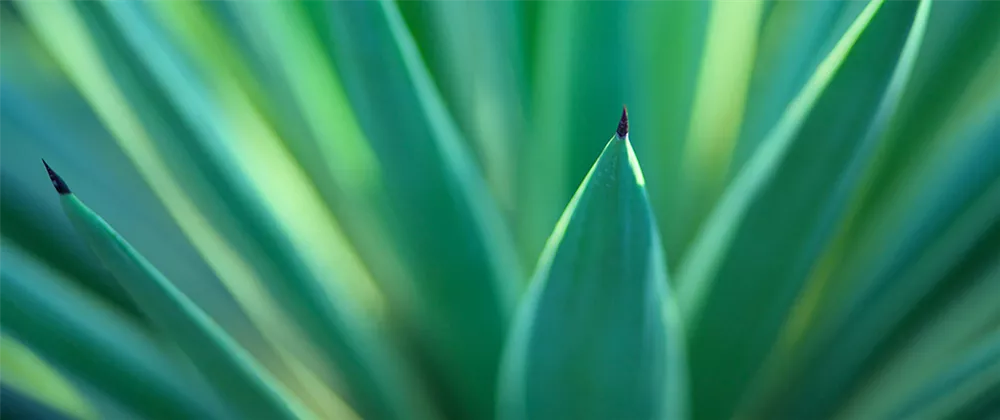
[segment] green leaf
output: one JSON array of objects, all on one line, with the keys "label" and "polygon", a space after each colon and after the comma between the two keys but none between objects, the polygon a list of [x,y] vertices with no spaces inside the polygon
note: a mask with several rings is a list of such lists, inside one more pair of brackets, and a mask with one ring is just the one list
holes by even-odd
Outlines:
[{"label": "green leaf", "polygon": [[996,140],[1000,134],[1000,100],[996,100],[992,108],[979,117],[983,121],[967,128],[967,133],[936,154],[934,159],[923,167],[915,182],[899,190],[900,199],[875,217],[879,228],[859,243],[857,262],[840,268],[833,278],[854,280],[857,284],[840,307],[816,328],[813,339],[807,343],[805,361],[775,394],[782,394],[789,389],[799,390],[799,399],[779,405],[791,415],[809,417],[819,411],[832,409],[863,375],[871,356],[908,314],[921,310],[921,300],[947,279],[948,270],[973,251],[995,223],[1000,209],[1000,144]]},{"label": "green leaf", "polygon": [[523,36],[525,2],[400,2],[400,8],[407,20],[436,83],[475,155],[493,195],[506,214],[516,210],[514,197],[517,174],[515,164],[518,150],[528,144],[521,135],[525,130],[527,97],[526,72]]},{"label": "green leaf", "polygon": [[[0,180],[0,221],[4,226],[3,237],[16,243],[27,251],[45,260],[47,264],[57,267],[85,287],[127,313],[141,320],[141,313],[118,283],[92,258],[82,241],[64,240],[64,232],[70,224],[55,218],[59,214],[59,210],[39,205],[26,186],[12,180],[12,176],[3,176]],[[6,145],[10,143],[9,136]]]},{"label": "green leaf", "polygon": [[[965,406],[969,405],[983,394],[990,398],[990,390],[1000,388],[1000,329],[994,328],[994,331],[974,348],[963,355],[959,363],[924,382],[922,386],[911,394],[908,399],[889,415],[889,418],[951,418]],[[966,416],[958,416],[954,418],[988,418],[988,415],[973,415],[967,412]]]},{"label": "green leaf", "polygon": [[789,107],[786,113],[729,185],[682,264],[678,280],[681,309],[689,329],[695,415],[710,418],[730,417],[739,399],[777,343],[798,296],[847,207],[852,193],[872,158],[887,121],[895,109],[918,50],[929,10],[929,3],[883,3],[875,1],[864,10]]},{"label": "green leaf", "polygon": [[[928,25],[928,46],[922,49],[916,65],[913,81],[908,88],[898,113],[894,118],[894,129],[887,137],[870,182],[872,186],[865,194],[863,205],[859,211],[861,219],[877,211],[898,184],[912,175],[913,169],[921,166],[920,162],[935,145],[961,134],[961,130],[968,124],[970,115],[975,115],[978,110],[970,110],[963,98],[977,93],[990,98],[1000,94],[1000,84],[996,83],[996,74],[1000,70],[998,49],[1000,45],[1000,3],[992,1],[964,1],[960,2],[937,2]],[[975,87],[975,79],[984,77],[987,82]]]},{"label": "green leaf", "polygon": [[936,288],[930,298],[922,300],[919,310],[913,311],[907,323],[916,325],[897,329],[910,333],[891,344],[894,351],[883,366],[873,369],[878,373],[857,388],[852,399],[837,412],[840,418],[886,418],[904,402],[903,398],[915,393],[922,387],[929,387],[933,379],[947,369],[961,363],[972,344],[979,344],[984,337],[984,332],[994,327],[1000,319],[1000,305],[996,305],[996,297],[1000,295],[1000,256],[994,255],[1000,244],[1000,219],[998,219],[983,243],[977,244],[974,251],[962,257],[965,262],[942,282],[946,286]]},{"label": "green leaf", "polygon": [[[629,128],[635,139],[634,147],[645,163],[644,174],[653,182],[647,187],[653,209],[657,218],[668,260],[668,265],[676,269],[675,263],[683,259],[683,249],[691,238],[682,238],[688,227],[673,222],[681,209],[676,200],[684,200],[679,193],[684,154],[705,42],[709,34],[707,28],[712,2],[657,1],[653,2],[629,2],[628,30],[632,35],[631,39],[622,43],[636,46],[635,58],[637,62],[628,75],[630,94],[627,100],[630,113],[635,120],[644,122]],[[586,27],[585,32],[606,35],[609,31],[592,31]],[[571,69],[588,68],[571,64],[568,73],[576,73]],[[588,90],[587,84],[582,84],[577,90]],[[574,127],[583,121],[573,121]]]},{"label": "green leaf", "polygon": [[527,295],[523,300],[505,350],[498,410],[500,419],[601,418],[655,419],[662,418],[679,419],[687,416],[686,370],[681,329],[667,281],[666,265],[638,162],[627,137],[612,137],[568,205],[550,237]]},{"label": "green leaf", "polygon": [[[35,399],[30,396],[23,393],[4,384],[0,386],[0,397],[5,402],[0,409],[0,416],[7,418],[16,418],[40,420],[68,420],[74,418],[81,418],[84,416],[70,416],[43,402]],[[92,415],[86,418],[93,418]]]},{"label": "green leaf", "polygon": [[[114,96],[113,91],[102,87],[91,91],[75,84],[76,78],[52,80],[41,86],[23,83],[10,77],[5,68],[5,76],[2,81],[0,135],[3,139],[1,204],[0,215],[4,236],[28,248],[92,290],[99,290],[107,298],[134,304],[80,238],[66,236],[64,232],[72,229],[58,202],[47,188],[48,180],[38,176],[38,158],[43,156],[73,178],[75,190],[86,195],[89,204],[118,229],[133,238],[132,244],[143,253],[214,319],[241,343],[264,360],[274,359],[262,351],[262,340],[218,278],[219,253],[198,252],[218,248],[197,244],[198,237],[214,231],[176,208],[185,209],[186,200],[170,194],[160,195],[160,178],[145,176],[160,168],[141,158],[132,163],[133,149],[121,146],[143,143],[142,135],[133,131],[120,137],[115,125],[104,126],[96,113],[103,116],[102,101],[92,102],[90,93],[99,91],[105,100]],[[38,43],[32,53],[10,57],[37,67],[49,65],[58,70],[57,63],[48,63],[40,58],[52,60],[44,44]],[[46,13],[44,19],[51,19],[61,36],[85,43],[87,36],[79,36],[73,26],[61,24],[58,13]],[[77,56],[72,59],[72,76],[86,73],[91,63]],[[110,112],[127,125],[128,111],[119,110]],[[173,192],[192,193],[197,190],[186,185]],[[76,44],[69,48],[84,55],[86,50]],[[127,86],[127,91],[142,91],[137,87]],[[120,201],[122,196],[131,197],[127,204]],[[32,16],[29,8],[25,8],[25,17]],[[5,49],[4,54],[15,54]]]},{"label": "green leaf", "polygon": [[867,3],[863,2],[816,1],[812,2],[771,2],[772,7],[762,25],[757,53],[747,99],[748,105],[733,154],[730,171],[735,172],[745,163],[807,81]]},{"label": "green leaf", "polygon": [[[147,167],[157,177],[142,173],[159,187],[175,194],[164,197],[187,202],[192,195],[210,217],[211,226],[238,240],[247,257],[260,271],[263,282],[321,352],[323,366],[335,365],[350,400],[365,416],[370,413],[405,412],[406,393],[395,389],[405,385],[395,377],[396,366],[389,355],[392,349],[358,320],[357,309],[369,300],[349,299],[337,286],[369,280],[363,268],[357,267],[346,248],[307,247],[290,234],[288,220],[279,218],[258,183],[265,171],[254,177],[243,159],[258,142],[257,132],[241,133],[247,124],[260,121],[233,119],[221,98],[214,96],[203,73],[192,66],[143,3],[72,4],[31,4],[26,10],[52,52],[59,59],[141,172]],[[339,265],[321,267],[312,259],[322,252],[337,254]],[[171,174],[184,181],[183,189],[162,174]],[[311,231],[325,231],[327,226],[317,223]],[[309,187],[296,182],[283,189]],[[193,216],[190,207],[179,216]],[[281,188],[270,181],[267,186]]]},{"label": "green leaf", "polygon": [[713,2],[706,23],[707,29],[691,109],[678,176],[678,184],[673,201],[670,218],[663,221],[672,251],[682,251],[690,244],[726,185],[727,175],[745,112],[750,108],[745,100],[749,90],[765,1],[741,1],[737,2]]},{"label": "green leaf", "polygon": [[64,209],[79,234],[84,237],[101,260],[115,276],[150,320],[182,349],[232,408],[246,418],[258,417],[278,419],[292,419],[310,416],[276,386],[274,379],[259,367],[246,350],[240,347],[210,318],[167,279],[103,220],[67,189],[60,188],[61,178],[49,171],[59,193]]},{"label": "green leaf", "polygon": [[333,57],[346,91],[382,168],[388,200],[393,212],[392,231],[404,254],[418,303],[412,313],[401,314],[404,325],[416,339],[419,355],[438,378],[443,402],[459,418],[485,418],[492,408],[500,350],[522,274],[512,241],[493,198],[429,74],[395,3],[391,2],[324,2],[329,22]]},{"label": "green leaf", "polygon": [[83,381],[99,389],[140,415],[153,419],[198,418],[214,419],[223,417],[218,401],[205,384],[185,375],[191,372],[171,358],[129,319],[82,292],[51,269],[18,250],[16,245],[4,243],[2,247],[3,270],[0,274],[3,292],[0,296],[0,318],[5,334],[10,334],[26,345],[42,358]]},{"label": "green leaf", "polygon": [[[10,389],[30,400],[36,400],[55,411],[80,419],[95,419],[99,418],[94,407],[86,401],[79,391],[68,379],[14,338],[5,335],[0,338],[0,369],[3,373],[2,382],[5,391]],[[7,410],[8,401],[4,399],[4,406],[0,410]],[[6,411],[2,416],[9,419]]]},{"label": "green leaf", "polygon": [[[604,138],[593,134],[612,124],[614,115],[622,104],[634,104],[626,98],[630,60],[627,51],[622,46],[628,43],[629,28],[625,24],[628,9],[643,2],[539,2],[532,72],[533,83],[526,146],[520,148],[517,238],[524,262],[533,262],[544,245],[550,228],[558,219],[563,206],[569,199],[593,162],[593,157],[603,146]],[[610,59],[616,65],[607,65]]]}]

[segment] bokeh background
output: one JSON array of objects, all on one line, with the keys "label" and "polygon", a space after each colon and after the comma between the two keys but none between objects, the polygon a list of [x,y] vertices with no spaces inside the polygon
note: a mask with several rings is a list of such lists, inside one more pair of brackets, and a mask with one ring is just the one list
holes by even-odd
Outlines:
[{"label": "bokeh background", "polygon": [[[218,411],[223,406],[98,261],[64,216],[39,159],[44,158],[79,196],[321,418],[354,417],[348,366],[336,366],[310,320],[310,306],[280,292],[283,283],[318,283],[339,318],[377,337],[367,350],[389,353],[410,379],[398,386],[431,418],[489,418],[497,367],[510,317],[561,212],[616,128],[624,104],[675,289],[712,220],[738,193],[745,170],[790,124],[798,131],[727,247],[698,323],[688,331],[690,391],[695,418],[726,418],[797,398],[816,402],[816,415],[846,414],[904,399],[921,383],[996,341],[1000,317],[1000,130],[1000,2],[887,3],[879,9],[811,108],[793,105],[810,95],[806,85],[831,71],[821,65],[872,5],[862,1],[569,2],[0,2],[0,231],[2,235],[2,381],[4,410],[39,410],[79,418],[148,417],[140,407],[164,403],[157,395],[122,397],[131,366],[146,366],[180,396]],[[999,352],[982,362],[994,372],[962,404],[997,402]],[[811,382],[782,369],[793,356],[828,385],[797,393],[791,385]],[[809,343],[833,343],[822,356]],[[106,368],[128,358],[123,371]],[[823,374],[849,372],[837,380]]]}]

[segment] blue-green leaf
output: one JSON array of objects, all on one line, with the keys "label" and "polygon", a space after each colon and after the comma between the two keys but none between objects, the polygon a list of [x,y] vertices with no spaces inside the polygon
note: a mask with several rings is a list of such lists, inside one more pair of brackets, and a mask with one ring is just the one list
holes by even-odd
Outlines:
[{"label": "blue-green leaf", "polygon": [[5,334],[10,334],[29,347],[42,358],[114,398],[137,413],[152,419],[191,418],[217,419],[223,416],[217,399],[206,385],[189,375],[190,370],[170,358],[146,333],[127,318],[74,287],[71,282],[61,280],[59,274],[20,251],[12,244],[4,243],[2,249],[2,291],[0,295],[0,318]]},{"label": "blue-green leaf", "polygon": [[687,411],[686,370],[681,329],[667,281],[666,264],[637,159],[626,136],[616,136],[611,139],[570,202],[550,237],[527,295],[522,302],[505,351],[498,410],[500,419],[536,419],[569,418],[579,419],[624,418],[633,419],[686,418]]},{"label": "blue-green leaf", "polygon": [[493,198],[429,74],[395,3],[387,1],[326,3],[333,57],[346,91],[380,165],[392,214],[391,229],[408,265],[417,305],[401,317],[407,329],[415,333],[415,343],[439,380],[445,404],[457,417],[483,418],[492,407],[500,349],[522,274],[512,241]]},{"label": "blue-green leaf", "polygon": [[95,252],[150,320],[179,346],[240,416],[249,418],[258,416],[275,419],[294,419],[310,416],[291,399],[270,375],[258,366],[254,359],[197,306],[181,292],[101,218],[84,204],[62,184],[62,180],[50,170],[50,176],[58,192],[65,211],[79,234],[85,238]]},{"label": "blue-green leaf", "polygon": [[68,420],[72,418],[45,403],[36,400],[6,385],[0,385],[0,399],[3,399],[4,403],[0,408],[0,416],[7,418],[17,418],[39,420]]},{"label": "blue-green leaf", "polygon": [[776,344],[800,293],[849,202],[852,193],[875,152],[878,141],[906,83],[923,34],[930,3],[883,3],[876,1],[869,4],[820,66],[784,115],[727,188],[681,266],[678,281],[681,307],[689,332],[696,415],[709,418],[728,417]]},{"label": "blue-green leaf", "polygon": [[981,118],[981,123],[969,126],[966,134],[939,152],[922,170],[918,178],[927,182],[911,184],[899,191],[901,198],[875,216],[878,228],[861,241],[856,262],[839,268],[834,278],[852,279],[856,284],[841,306],[816,328],[806,350],[805,360],[794,375],[789,375],[784,386],[774,392],[779,394],[788,389],[799,390],[799,399],[781,405],[786,412],[796,416],[810,416],[823,410],[831,410],[862,376],[873,353],[906,315],[916,310],[924,297],[947,279],[946,274],[961,258],[979,246],[982,236],[990,231],[1000,213],[1000,153],[1000,99]]}]

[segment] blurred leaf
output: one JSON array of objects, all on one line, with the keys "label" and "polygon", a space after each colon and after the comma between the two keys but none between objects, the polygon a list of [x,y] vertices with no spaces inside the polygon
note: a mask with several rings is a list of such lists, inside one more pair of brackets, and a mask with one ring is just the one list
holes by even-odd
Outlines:
[{"label": "blurred leaf", "polygon": [[517,238],[523,260],[530,264],[535,263],[553,224],[558,220],[560,213],[593,162],[593,156],[599,153],[605,141],[598,133],[612,125],[620,107],[627,102],[626,97],[630,67],[626,20],[630,2],[539,2],[533,65],[531,69],[534,87],[526,136],[528,146],[520,148]]},{"label": "blurred leaf", "polygon": [[[75,237],[65,235],[72,227],[46,185],[48,181],[39,175],[39,169],[34,157],[43,154],[57,154],[66,147],[59,147],[59,139],[73,137],[62,132],[66,128],[53,128],[50,124],[56,119],[50,116],[45,124],[35,122],[42,114],[30,102],[24,101],[12,92],[5,90],[3,134],[6,159],[13,161],[32,159],[30,175],[22,173],[20,162],[14,165],[5,165],[1,181],[0,217],[4,226],[3,235],[40,257],[111,302],[126,306],[139,315],[138,310],[127,294],[82,241]],[[158,263],[173,264],[173,273],[190,276],[174,284],[183,292],[189,295],[236,338],[280,378],[287,379],[289,375],[274,363],[278,357],[273,349],[267,349],[255,330],[245,327],[241,314],[233,312],[223,290],[211,278],[195,275],[197,270],[177,271],[176,262],[187,257],[165,235],[173,226],[162,224],[160,215],[147,203],[149,192],[139,188],[132,188],[124,181],[137,175],[129,168],[120,172],[113,170],[119,163],[104,155],[98,137],[87,132],[85,121],[75,121],[71,124],[87,146],[74,156],[100,162],[102,178],[124,173],[115,183],[100,183],[99,188],[90,188],[95,171],[69,171],[80,176],[79,181],[74,177],[74,188],[94,195],[101,202],[114,201],[112,210],[128,210],[142,215],[141,222],[159,233],[154,239],[159,247],[144,247],[153,252],[171,251],[173,259],[159,258]],[[274,305],[255,283],[250,287],[234,287],[230,281],[236,276],[243,282],[252,282],[255,276],[231,249],[193,208],[188,199],[177,195],[177,187],[163,199],[168,211],[176,217],[184,231],[208,264],[234,295],[257,326],[268,326],[260,321],[260,309],[275,309],[264,305],[263,300]],[[172,189],[161,187],[169,176],[156,171],[162,164],[146,164],[142,173],[155,173],[153,185],[160,192]],[[121,205],[117,198],[123,195],[129,196],[128,206]],[[336,403],[340,399],[323,396],[325,404]],[[326,388],[313,385],[305,389],[316,392]],[[142,236],[143,230],[122,229]],[[128,225],[129,220],[116,216],[115,220]],[[284,322],[281,329],[287,331],[289,322]],[[16,112],[6,107],[18,107]],[[183,264],[193,265],[186,259]]]},{"label": "blurred leaf", "polygon": [[928,383],[945,368],[955,366],[971,344],[979,344],[982,335],[1000,320],[1000,306],[995,304],[996,296],[1000,296],[1000,258],[993,254],[1000,244],[1000,219],[997,219],[984,243],[977,244],[976,249],[963,258],[966,262],[948,276],[945,287],[938,287],[920,303],[921,310],[913,311],[906,323],[912,325],[897,330],[916,330],[899,340],[887,340],[894,348],[885,365],[874,369],[878,373],[855,391],[851,400],[837,413],[840,418],[885,418],[901,403],[901,399]]},{"label": "blurred leaf", "polygon": [[5,384],[0,387],[0,397],[4,402],[0,409],[0,416],[9,419],[56,420],[60,420],[72,418],[95,418],[92,416],[87,417],[77,414],[62,412],[48,403],[42,402],[11,388]]},{"label": "blurred leaf", "polygon": [[0,318],[5,334],[11,334],[44,359],[116,398],[139,414],[152,419],[191,418],[222,418],[219,403],[203,383],[193,381],[189,371],[172,360],[132,323],[118,313],[110,310],[74,288],[67,282],[59,279],[59,275],[20,252],[13,245],[4,243],[2,249],[3,261]]},{"label": "blurred leaf", "polygon": [[747,104],[746,97],[750,85],[764,1],[714,1],[707,19],[707,32],[693,98],[679,176],[679,184],[672,202],[673,212],[665,222],[672,250],[679,252],[674,258],[683,258],[684,252],[726,185],[727,170],[730,166]]},{"label": "blurred leaf", "polygon": [[[806,415],[832,409],[863,373],[870,355],[886,337],[944,277],[960,257],[972,251],[1000,214],[1000,145],[995,141],[1000,132],[1000,100],[980,118],[984,121],[969,127],[950,149],[942,150],[922,170],[916,181],[900,191],[902,199],[876,216],[879,228],[870,239],[861,241],[860,258],[856,263],[841,267],[833,278],[855,278],[857,283],[842,306],[817,328],[798,371],[787,377],[783,389],[793,387],[799,391],[799,403],[780,407],[787,412]],[[923,209],[918,213],[905,211],[913,208]]]},{"label": "blurred leaf", "polygon": [[[177,216],[201,217],[187,206],[187,195],[193,195],[209,203],[201,208],[214,211],[211,224],[245,241],[253,261],[263,265],[265,284],[294,316],[295,321],[336,366],[347,384],[351,402],[367,408],[359,410],[400,410],[398,401],[406,394],[386,390],[400,383],[390,378],[393,367],[386,359],[387,346],[372,344],[373,339],[353,317],[357,302],[335,295],[339,303],[334,307],[328,287],[316,275],[329,276],[329,272],[317,273],[308,259],[309,253],[298,253],[299,249],[270,211],[234,154],[227,153],[233,137],[225,120],[211,118],[220,113],[199,76],[160,35],[162,28],[151,24],[140,4],[105,4],[108,10],[89,4],[48,4],[31,4],[29,16],[45,12],[45,18],[34,21],[43,37],[125,150],[141,169],[149,168],[148,178],[156,182],[165,198],[182,200],[181,207],[172,209]],[[177,219],[186,223],[188,235],[197,235],[204,226],[204,220]],[[185,156],[170,162],[182,165],[171,172],[157,152],[170,157]],[[190,181],[183,184],[186,190],[162,175],[172,173]],[[348,279],[362,282],[368,279],[360,275]],[[87,29],[98,36],[88,36]],[[397,402],[376,403],[371,400]]]},{"label": "blurred leaf", "polygon": [[[37,86],[10,75],[4,66],[0,107],[0,136],[3,140],[2,169],[2,212],[5,236],[32,250],[41,258],[69,257],[55,265],[80,282],[95,290],[117,288],[122,295],[114,299],[127,298],[115,281],[81,240],[62,235],[70,226],[56,200],[49,190],[47,178],[39,175],[38,159],[42,156],[74,177],[74,188],[90,197],[91,205],[122,231],[136,238],[133,245],[144,253],[169,276],[176,279],[176,285],[193,299],[242,343],[252,348],[259,348],[260,337],[236,306],[224,287],[219,284],[206,262],[215,263],[208,255],[203,259],[174,222],[172,209],[166,208],[149,189],[136,169],[95,115],[89,103],[76,92],[70,80],[59,72]],[[15,60],[31,61],[33,66],[57,65],[38,61],[53,59],[42,53],[47,49],[39,47],[32,56],[16,55]],[[45,236],[36,236],[37,228],[61,237],[60,241],[44,242]],[[122,196],[130,197],[127,205],[120,200]]]},{"label": "blurred leaf", "polygon": [[[510,215],[515,209],[516,157],[525,140],[521,136],[526,125],[527,87],[523,32],[525,3],[509,1],[490,2],[400,2],[404,16],[410,11],[408,22],[435,81],[461,129],[473,150],[493,195],[506,215]],[[423,29],[423,36],[418,36],[417,29]],[[410,22],[420,19],[416,25]]]},{"label": "blurred leaf", "polygon": [[[889,415],[893,418],[948,418],[970,403],[981,394],[1000,386],[1000,330],[996,330],[972,350],[963,355],[961,362],[936,377],[923,382],[923,386],[912,394],[907,401]],[[972,416],[966,418],[988,418],[986,417]]]},{"label": "blurred leaf", "polygon": [[245,417],[261,416],[275,419],[309,417],[276,384],[271,377],[259,368],[249,354],[235,343],[224,331],[109,226],[74,195],[60,192],[64,209],[79,233],[86,238],[94,251],[158,328],[173,339],[224,397],[231,407]]},{"label": "blurred leaf", "polygon": [[611,139],[572,199],[549,240],[528,293],[522,303],[506,349],[498,414],[501,419],[596,418],[687,418],[686,370],[681,329],[667,281],[666,265],[645,190],[645,182],[629,140],[617,136]]},{"label": "blurred leaf", "polygon": [[[873,186],[866,192],[859,219],[864,220],[890,197],[899,183],[908,178],[912,169],[921,166],[921,160],[940,142],[961,134],[962,130],[978,112],[963,106],[963,98],[971,93],[978,73],[985,72],[989,81],[975,90],[986,97],[984,106],[989,107],[993,98],[1000,94],[1000,84],[996,84],[996,72],[1000,70],[1000,25],[994,24],[1000,17],[1000,3],[989,1],[965,1],[961,2],[940,2],[934,6],[934,18],[929,23],[929,40],[936,42],[919,55],[914,80],[903,99],[899,114],[895,117],[893,129],[887,137],[870,182]],[[864,230],[863,226],[857,226],[856,230]]]},{"label": "blurred leaf", "polygon": [[685,199],[679,192],[684,152],[701,64],[704,46],[708,33],[706,28],[713,2],[705,1],[629,2],[628,31],[632,37],[626,45],[634,45],[635,64],[630,75],[628,105],[630,114],[636,122],[630,128],[637,155],[642,156],[645,163],[644,173],[650,181],[647,190],[660,227],[669,266],[676,270],[686,244],[681,234],[687,227],[674,223],[674,219],[682,207]]},{"label": "blurred leaf", "polygon": [[[4,336],[0,339],[0,369],[2,373],[3,392],[2,401],[3,417],[41,418],[45,416],[26,413],[25,410],[35,410],[34,405],[49,407],[54,411],[79,419],[97,419],[97,414],[70,383],[22,344],[10,337]],[[22,405],[12,401],[23,401]],[[59,414],[52,413],[52,417]],[[11,410],[9,415],[7,409]]]},{"label": "blurred leaf", "polygon": [[689,332],[696,415],[711,418],[730,416],[741,395],[771,351],[810,272],[828,242],[864,167],[868,164],[887,120],[894,110],[920,44],[930,3],[888,3],[872,2],[820,66],[782,118],[726,190],[683,263],[678,280],[681,306]]},{"label": "blurred leaf", "polygon": [[405,319],[435,377],[441,379],[441,399],[455,417],[485,417],[492,408],[497,364],[501,345],[521,273],[512,244],[496,206],[427,71],[394,2],[339,2],[326,4],[334,60],[359,120],[380,162],[393,214],[391,226],[411,273],[419,301],[416,314]]},{"label": "blurred leaf", "polygon": [[[250,94],[257,88],[266,92],[266,100],[259,109],[270,116],[273,127],[307,174],[359,255],[394,305],[403,306],[412,295],[405,289],[408,274],[384,221],[390,217],[385,201],[381,169],[369,145],[327,53],[329,48],[320,31],[321,23],[310,8],[319,5],[288,2],[263,2],[250,5],[231,5],[222,11],[233,17],[240,37],[233,38],[246,41],[245,52],[253,68],[232,70],[237,74],[253,71],[252,78],[240,84]],[[193,11],[185,9],[196,3],[169,3],[174,11],[169,15],[180,14],[172,26],[177,34],[187,33]],[[218,49],[198,47],[199,56],[212,57]],[[238,67],[238,59],[217,64],[226,67]],[[201,39],[191,39],[191,46],[201,46]],[[323,249],[320,245],[306,248]]]},{"label": "blurred leaf", "polygon": [[807,2],[781,1],[769,2],[772,6],[762,22],[752,76],[747,95],[747,105],[738,139],[732,152],[732,162],[728,168],[729,179],[736,173],[751,156],[819,65],[867,3],[862,1],[843,2],[839,1],[820,0]]}]

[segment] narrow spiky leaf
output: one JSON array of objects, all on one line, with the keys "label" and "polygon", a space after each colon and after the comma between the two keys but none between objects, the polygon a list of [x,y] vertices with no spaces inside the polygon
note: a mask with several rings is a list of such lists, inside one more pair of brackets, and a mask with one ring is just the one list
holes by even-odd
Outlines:
[{"label": "narrow spiky leaf", "polygon": [[[5,334],[10,334],[46,361],[113,399],[138,415],[151,419],[194,418],[216,419],[221,417],[219,404],[204,383],[191,381],[190,372],[177,364],[129,318],[99,302],[56,271],[12,244],[5,242],[0,249],[3,269],[0,273],[0,322]],[[4,351],[4,357],[11,356],[11,351]]]},{"label": "narrow spiky leaf", "polygon": [[[494,404],[497,363],[521,273],[513,245],[497,207],[425,65],[395,2],[327,2],[332,53],[352,106],[379,111],[358,113],[359,122],[382,166],[388,202],[394,212],[393,235],[405,253],[414,292],[413,316],[407,317],[405,327],[418,332],[416,346],[439,381],[446,410],[461,418],[485,418]],[[384,116],[393,115],[394,124],[385,124]]]},{"label": "narrow spiky leaf", "polygon": [[[684,418],[687,412],[683,342],[667,282],[666,265],[638,163],[626,134],[611,139],[570,202],[549,239],[529,291],[518,312],[516,323],[509,337],[503,365],[498,412],[501,419],[596,418],[624,418],[635,419]],[[624,113],[619,133],[627,126]]]},{"label": "narrow spiky leaf", "polygon": [[[273,378],[259,367],[246,350],[240,347],[209,317],[103,220],[73,194],[60,192],[60,200],[64,210],[79,234],[85,237],[95,253],[159,329],[174,340],[236,411],[247,418],[295,419],[307,414],[279,388]],[[66,185],[55,172],[47,168],[57,190]]]},{"label": "narrow spiky leaf", "polygon": [[719,200],[682,263],[678,277],[680,305],[689,330],[692,368],[699,373],[692,382],[696,416],[729,417],[762,365],[776,347],[799,296],[844,212],[866,166],[871,163],[888,118],[894,111],[920,45],[930,3],[871,2],[851,26],[749,160],[740,169]]}]

